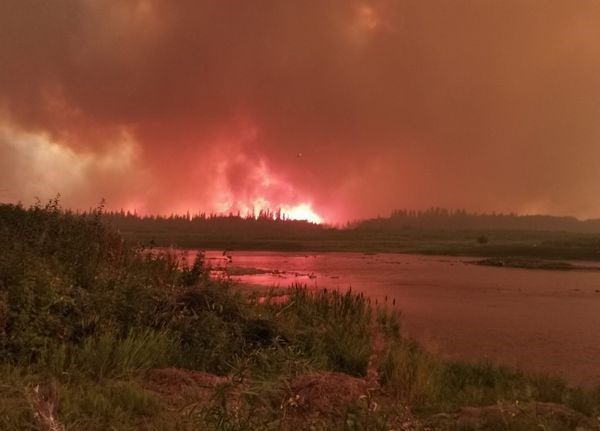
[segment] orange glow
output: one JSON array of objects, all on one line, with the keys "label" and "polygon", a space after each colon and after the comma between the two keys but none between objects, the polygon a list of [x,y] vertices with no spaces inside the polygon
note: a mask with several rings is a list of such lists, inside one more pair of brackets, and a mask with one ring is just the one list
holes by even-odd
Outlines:
[{"label": "orange glow", "polygon": [[214,193],[209,201],[208,207],[216,209],[218,214],[240,214],[241,216],[281,218],[291,220],[302,220],[319,224],[324,222],[324,218],[313,208],[313,200],[311,194],[305,190],[299,190],[282,175],[273,171],[265,159],[259,156],[248,157],[235,143],[230,143],[231,153],[237,153],[235,157],[228,156],[216,164]]},{"label": "orange glow", "polygon": [[312,223],[321,224],[324,220],[316,213],[315,213],[310,204],[303,203],[288,209],[282,209],[282,214],[287,218],[291,220],[305,220]]}]

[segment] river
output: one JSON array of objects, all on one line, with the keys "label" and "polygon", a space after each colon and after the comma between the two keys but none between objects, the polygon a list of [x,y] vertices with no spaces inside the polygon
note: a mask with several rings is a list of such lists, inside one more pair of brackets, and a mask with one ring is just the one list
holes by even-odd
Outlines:
[{"label": "river", "polygon": [[572,384],[588,386],[600,385],[600,271],[551,271],[479,266],[467,262],[476,259],[400,254],[258,252],[231,252],[231,263],[219,252],[207,252],[208,261],[215,267],[226,265],[268,271],[260,274],[233,276],[241,283],[267,286],[286,287],[295,282],[321,288],[351,289],[364,293],[380,303],[395,304],[401,311],[404,330],[430,350],[449,359],[486,360],[534,372],[557,374]]}]

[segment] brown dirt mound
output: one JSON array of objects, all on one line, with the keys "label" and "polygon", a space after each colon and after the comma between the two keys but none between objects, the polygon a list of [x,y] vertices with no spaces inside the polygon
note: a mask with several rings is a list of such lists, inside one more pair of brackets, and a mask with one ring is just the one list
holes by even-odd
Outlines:
[{"label": "brown dirt mound", "polygon": [[146,389],[158,394],[164,399],[174,404],[186,399],[192,398],[196,401],[209,403],[215,391],[218,386],[228,382],[227,378],[201,372],[182,369],[170,368],[163,369],[152,369],[147,372],[143,384]]},{"label": "brown dirt mound", "polygon": [[285,407],[290,411],[294,411],[308,415],[339,416],[344,414],[347,406],[367,393],[368,385],[365,380],[340,373],[315,373],[302,374],[291,381],[291,396],[285,403]]}]

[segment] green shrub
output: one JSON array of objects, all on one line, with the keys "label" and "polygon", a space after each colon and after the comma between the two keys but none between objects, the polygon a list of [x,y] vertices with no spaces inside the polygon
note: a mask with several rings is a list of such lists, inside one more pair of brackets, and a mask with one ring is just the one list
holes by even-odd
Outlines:
[{"label": "green shrub", "polygon": [[365,376],[372,349],[372,311],[368,302],[361,296],[348,291],[344,293],[334,290],[311,290],[298,285],[290,288],[287,302],[269,305],[274,309],[274,319],[290,343],[296,345],[317,362],[324,362],[327,368],[357,376]]}]

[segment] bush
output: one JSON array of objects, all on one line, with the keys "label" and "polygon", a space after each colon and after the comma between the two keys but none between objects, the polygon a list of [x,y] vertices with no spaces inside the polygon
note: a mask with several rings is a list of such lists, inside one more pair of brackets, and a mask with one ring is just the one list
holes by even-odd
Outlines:
[{"label": "bush", "polygon": [[441,374],[441,366],[414,341],[402,338],[390,344],[380,366],[380,375],[381,383],[389,388],[396,397],[408,403],[418,403],[422,404],[429,403],[437,398]]},{"label": "bush", "polygon": [[274,319],[278,324],[286,338],[291,344],[298,345],[305,353],[330,370],[343,372],[356,376],[366,376],[368,363],[372,350],[372,309],[364,298],[349,291],[344,293],[333,290],[312,290],[297,285],[290,288],[287,302],[269,305],[274,309]]}]

